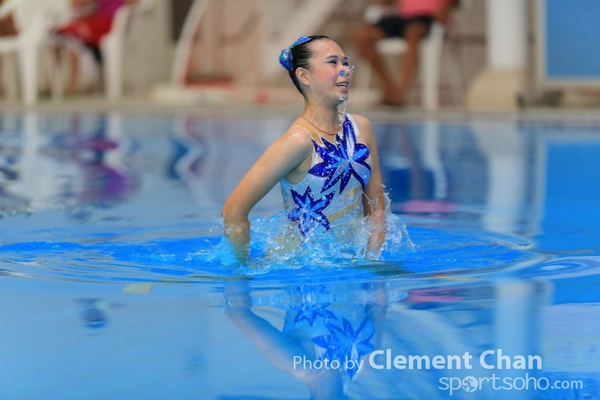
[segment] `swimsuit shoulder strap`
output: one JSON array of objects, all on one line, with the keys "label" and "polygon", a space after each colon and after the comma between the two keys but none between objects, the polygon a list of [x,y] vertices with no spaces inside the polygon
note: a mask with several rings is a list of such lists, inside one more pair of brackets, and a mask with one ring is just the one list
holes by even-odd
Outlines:
[{"label": "swimsuit shoulder strap", "polygon": [[[312,133],[305,127],[301,125],[292,125],[291,128],[299,128],[306,132],[314,145],[316,142],[314,138]],[[317,156],[317,154],[315,150],[313,145],[311,150],[312,156],[312,162],[314,163]]]},{"label": "swimsuit shoulder strap", "polygon": [[[290,127],[293,128],[299,128],[303,130],[308,134],[310,138],[313,143],[317,143],[315,139],[314,134],[308,129],[304,126],[300,125],[294,125]],[[319,135],[317,133],[318,138],[322,140],[324,139]]]},{"label": "swimsuit shoulder strap", "polygon": [[303,130],[308,133],[311,139],[313,139],[311,132],[305,127],[301,125],[292,125],[291,128],[299,128]]}]

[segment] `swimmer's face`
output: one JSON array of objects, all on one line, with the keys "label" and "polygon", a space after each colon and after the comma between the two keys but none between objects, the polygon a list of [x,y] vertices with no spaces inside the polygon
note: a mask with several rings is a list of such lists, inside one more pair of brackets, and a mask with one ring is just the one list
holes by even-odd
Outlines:
[{"label": "swimmer's face", "polygon": [[350,74],[349,57],[346,56],[338,44],[331,40],[322,39],[309,44],[313,53],[309,63],[311,67],[310,72],[311,77],[310,84],[312,91],[317,95],[338,100],[339,102],[347,100],[349,93]]}]

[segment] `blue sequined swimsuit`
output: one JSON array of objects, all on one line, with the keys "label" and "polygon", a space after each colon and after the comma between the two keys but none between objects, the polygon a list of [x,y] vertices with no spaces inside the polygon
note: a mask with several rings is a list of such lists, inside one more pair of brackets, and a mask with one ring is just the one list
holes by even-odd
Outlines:
[{"label": "blue sequined swimsuit", "polygon": [[310,169],[302,180],[295,184],[290,183],[284,179],[280,182],[286,212],[289,220],[297,224],[301,234],[305,235],[314,229],[324,230],[328,231],[337,226],[347,225],[349,221],[355,221],[363,217],[362,194],[370,178],[371,170],[369,149],[365,144],[359,143],[360,133],[352,116],[346,115],[341,132],[335,135],[334,144],[321,136],[322,144],[313,139],[314,150]]}]

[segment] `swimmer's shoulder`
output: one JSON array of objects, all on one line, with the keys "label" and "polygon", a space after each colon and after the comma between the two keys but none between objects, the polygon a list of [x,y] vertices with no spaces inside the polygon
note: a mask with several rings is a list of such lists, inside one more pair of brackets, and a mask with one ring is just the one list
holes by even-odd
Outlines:
[{"label": "swimmer's shoulder", "polygon": [[313,143],[311,135],[309,131],[301,124],[297,121],[278,139],[283,142],[287,149],[294,149],[299,151],[312,152]]}]

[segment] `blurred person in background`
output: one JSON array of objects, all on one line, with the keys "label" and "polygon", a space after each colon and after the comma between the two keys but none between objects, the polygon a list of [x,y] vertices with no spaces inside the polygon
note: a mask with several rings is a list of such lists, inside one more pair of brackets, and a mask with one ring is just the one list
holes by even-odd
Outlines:
[{"label": "blurred person in background", "polygon": [[[401,107],[404,103],[419,61],[419,42],[428,36],[432,24],[437,21],[443,25],[448,33],[451,22],[450,14],[453,6],[458,5],[459,0],[377,0],[382,12],[378,21],[373,24],[368,23],[359,27],[352,35],[355,44],[360,54],[372,67],[379,80],[382,90],[381,105]],[[399,72],[398,81],[392,78],[376,48],[376,43],[380,40],[393,37],[402,38],[406,41],[407,49]]]},{"label": "blurred person in background", "polygon": [[[114,18],[119,8],[126,4],[136,4],[138,0],[70,0],[71,5],[74,17],[71,21],[60,27],[55,32],[56,36],[67,41],[74,41],[82,46],[92,54],[95,61],[101,68],[102,64],[102,57],[100,47],[101,42],[105,35],[110,32]],[[69,52],[70,68],[71,73],[67,89],[68,94],[78,91],[79,73],[80,66],[78,52],[71,48]]]}]

